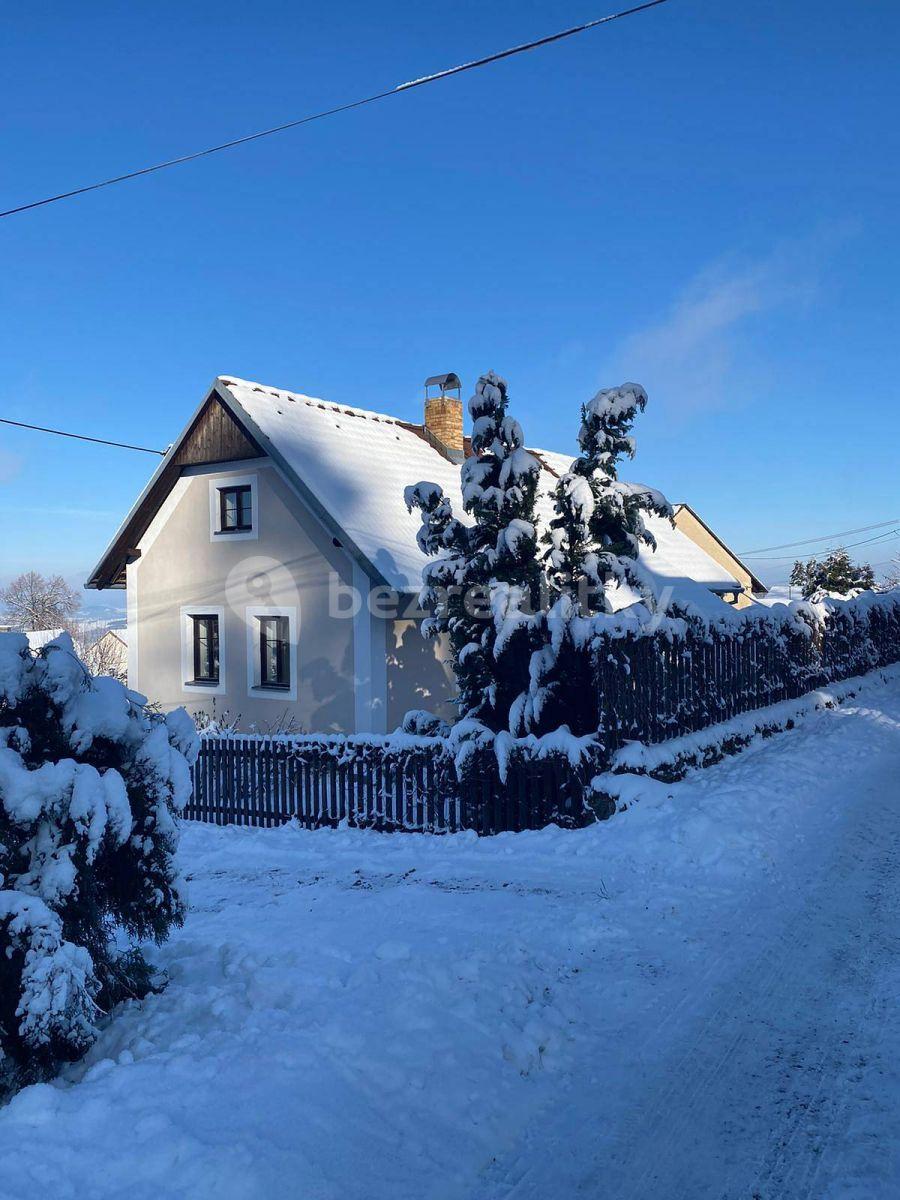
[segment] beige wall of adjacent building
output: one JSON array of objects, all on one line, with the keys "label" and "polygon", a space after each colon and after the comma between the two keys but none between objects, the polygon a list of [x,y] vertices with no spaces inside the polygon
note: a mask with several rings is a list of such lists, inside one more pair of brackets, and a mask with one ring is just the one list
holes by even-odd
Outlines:
[{"label": "beige wall of adjacent building", "polygon": [[754,603],[752,598],[753,582],[751,575],[734,556],[729,553],[687,507],[680,507],[675,512],[675,524],[677,528],[699,546],[741,584],[745,591],[726,595],[722,597],[734,604],[735,608],[746,608]]},{"label": "beige wall of adjacent building", "polygon": [[[269,459],[189,469],[178,481],[142,540],[140,557],[128,567],[129,684],[166,709],[183,705],[192,713],[229,714],[244,729],[290,725],[313,732],[394,729],[409,708],[427,708],[447,715],[454,684],[440,644],[423,641],[415,620],[392,620],[371,613],[366,605],[356,615],[334,616],[336,585],[367,595],[370,581],[313,515]],[[246,632],[254,627],[254,608],[280,609],[291,615],[295,657],[292,662],[292,693],[288,695],[258,689],[248,666],[255,649]],[[215,688],[190,683],[185,666],[186,616],[191,612],[215,612],[220,617],[220,685]],[[211,485],[253,477],[255,537],[215,536],[210,504]],[[339,608],[346,613],[351,603],[347,591]]]}]

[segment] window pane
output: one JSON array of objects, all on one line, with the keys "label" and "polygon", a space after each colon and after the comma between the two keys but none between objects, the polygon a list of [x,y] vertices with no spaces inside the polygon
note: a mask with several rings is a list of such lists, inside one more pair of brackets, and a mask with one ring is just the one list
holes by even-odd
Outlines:
[{"label": "window pane", "polygon": [[248,530],[252,529],[252,488],[248,485],[242,485],[238,487],[220,489],[220,527],[221,531]]},{"label": "window pane", "polygon": [[219,679],[219,633],[217,616],[194,616],[193,620],[194,654],[194,676],[196,680],[217,683]]},{"label": "window pane", "polygon": [[250,528],[252,525],[252,512],[251,491],[249,487],[241,490],[237,493],[238,511],[238,524],[243,528]]},{"label": "window pane", "polygon": [[260,686],[288,687],[290,683],[289,674],[289,627],[288,618],[284,616],[259,617],[260,627]]}]

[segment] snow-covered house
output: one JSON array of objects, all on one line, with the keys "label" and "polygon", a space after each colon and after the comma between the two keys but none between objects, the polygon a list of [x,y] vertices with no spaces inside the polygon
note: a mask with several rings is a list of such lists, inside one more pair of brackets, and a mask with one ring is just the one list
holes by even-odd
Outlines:
[{"label": "snow-covered house", "polygon": [[118,679],[127,676],[128,636],[128,628],[110,627],[99,637],[94,645],[95,657],[102,666],[104,673],[113,673]]},{"label": "snow-covered house", "polygon": [[674,520],[676,528],[699,546],[727,572],[735,578],[741,586],[738,592],[724,597],[738,608],[747,607],[767,593],[767,587],[759,578],[689,504],[679,503],[674,505]]},{"label": "snow-covered house", "polygon": [[[238,719],[243,727],[269,728],[287,723],[314,731],[394,729],[409,707],[447,712],[454,683],[440,645],[420,637],[416,599],[425,559],[415,540],[420,516],[405,509],[404,487],[423,479],[438,483],[449,496],[459,496],[459,464],[469,451],[456,376],[435,377],[441,393],[426,400],[423,423],[415,423],[230,377],[219,377],[163,459],[86,583],[91,588],[127,588],[129,684],[166,708],[177,705]],[[643,564],[659,589],[699,584],[722,596],[738,596],[741,583],[699,545],[662,519],[647,518],[658,549],[642,552]],[[542,465],[540,508],[546,520],[555,481],[571,461],[563,454],[535,450]]]}]

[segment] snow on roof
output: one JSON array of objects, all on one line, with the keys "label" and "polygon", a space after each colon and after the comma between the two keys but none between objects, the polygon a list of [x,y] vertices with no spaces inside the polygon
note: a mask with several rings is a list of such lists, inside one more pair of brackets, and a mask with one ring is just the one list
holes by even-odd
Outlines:
[{"label": "snow on roof", "polygon": [[[739,586],[734,577],[699,546],[664,518],[646,512],[643,518],[646,526],[657,542],[656,551],[644,546],[640,551],[639,560],[652,581],[657,594],[667,586],[676,587],[689,580],[717,591],[733,590]],[[532,451],[554,474],[543,470],[538,505],[539,518],[546,526],[553,513],[552,491],[557,477],[568,471],[573,460],[570,456],[542,449]]]},{"label": "snow on roof", "polygon": [[128,645],[128,636],[129,630],[125,627],[108,627],[101,636],[114,638],[122,643],[126,648]]},{"label": "snow on roof", "polygon": [[30,649],[36,651],[41,649],[64,632],[62,628],[56,628],[54,629],[26,631],[25,635],[28,641]]},{"label": "snow on roof", "polygon": [[421,516],[406,511],[403,495],[406,486],[424,479],[437,483],[455,499],[459,498],[460,467],[448,461],[413,429],[391,417],[298,394],[267,388],[247,381],[222,379],[218,380],[286,459],[287,463],[391,586],[406,591],[418,588],[425,559],[415,542]]},{"label": "snow on roof", "polygon": [[[220,377],[218,382],[278,450],[294,472],[392,587],[405,591],[418,589],[426,559],[415,542],[421,516],[407,511],[402,497],[406,486],[423,480],[439,484],[452,500],[456,514],[463,520],[459,465],[449,462],[425,437],[420,428],[390,416],[229,377]],[[641,550],[641,562],[660,589],[683,580],[693,580],[715,590],[738,589],[737,581],[702,549],[661,517],[645,516],[646,524],[657,540],[657,551]],[[554,451],[534,450],[542,464],[538,501],[539,524],[546,528],[552,513],[552,493],[558,477],[568,469],[572,458]]]}]

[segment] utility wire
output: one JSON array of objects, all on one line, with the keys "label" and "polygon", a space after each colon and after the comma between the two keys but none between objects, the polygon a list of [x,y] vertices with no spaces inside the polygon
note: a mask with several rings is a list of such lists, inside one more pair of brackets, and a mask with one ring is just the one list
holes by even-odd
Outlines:
[{"label": "utility wire", "polygon": [[[893,540],[900,532],[900,527],[898,527],[875,536],[875,537],[844,545],[835,545],[819,550],[819,554],[828,553],[837,549],[849,549],[857,546],[875,543],[884,543]],[[788,555],[769,558],[761,558],[757,561],[766,562],[775,562],[796,561],[796,555]]]},{"label": "utility wire", "polygon": [[748,552],[739,552],[740,557],[752,557],[766,553],[770,551],[795,547],[818,541],[828,541],[837,538],[884,527],[890,525],[897,524],[900,518],[894,518],[885,521],[817,537],[813,537],[792,542],[775,545]]},{"label": "utility wire", "polygon": [[164,457],[167,452],[134,445],[118,442],[31,424],[0,417],[0,423],[20,428],[42,432],[98,444],[148,453]]},{"label": "utility wire", "polygon": [[668,0],[649,0],[638,5],[493,54],[405,82],[380,92],[296,119],[204,149],[169,159],[165,161],[28,203],[0,212],[0,219],[182,164],[367,105],[413,89],[437,82],[468,71],[483,67],[524,52],[540,48],[622,18],[630,16],[663,4]]}]

